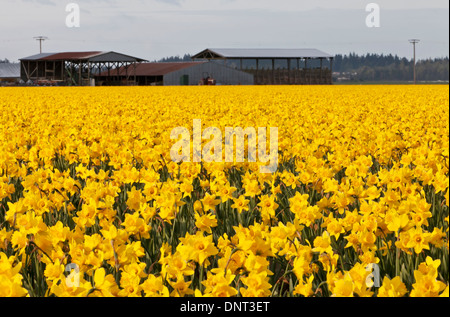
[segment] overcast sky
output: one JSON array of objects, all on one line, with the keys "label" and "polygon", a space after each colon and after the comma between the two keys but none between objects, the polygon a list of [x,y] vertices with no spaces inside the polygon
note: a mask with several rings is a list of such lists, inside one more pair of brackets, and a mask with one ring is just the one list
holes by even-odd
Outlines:
[{"label": "overcast sky", "polygon": [[[316,48],[331,54],[366,53],[392,54],[412,58],[412,46],[407,39],[414,38],[422,39],[416,51],[419,59],[449,56],[449,0],[316,0],[312,1],[296,0],[0,0],[0,59],[5,58],[15,61],[22,57],[39,53],[39,44],[33,37],[43,35],[50,39],[43,43],[43,52],[82,51],[115,51],[150,60],[175,55],[194,54],[206,48]],[[67,28],[65,19],[69,13],[65,11],[67,3],[78,3],[80,10],[80,28]],[[380,28],[370,28],[366,26],[366,17],[371,13],[366,11],[366,5],[373,2],[380,6]]]}]

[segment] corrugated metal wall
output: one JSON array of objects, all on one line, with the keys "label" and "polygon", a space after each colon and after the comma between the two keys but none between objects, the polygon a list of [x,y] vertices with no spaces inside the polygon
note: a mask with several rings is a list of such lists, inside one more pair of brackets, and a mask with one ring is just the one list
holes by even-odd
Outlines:
[{"label": "corrugated metal wall", "polygon": [[221,65],[216,62],[207,62],[167,74],[164,77],[164,86],[173,86],[180,85],[180,81],[183,75],[189,75],[189,85],[198,85],[201,79],[206,75],[208,75],[215,79],[218,85],[254,85],[254,76],[250,74]]},{"label": "corrugated metal wall", "polygon": [[0,63],[0,78],[19,78],[20,76],[20,64],[16,63]]}]

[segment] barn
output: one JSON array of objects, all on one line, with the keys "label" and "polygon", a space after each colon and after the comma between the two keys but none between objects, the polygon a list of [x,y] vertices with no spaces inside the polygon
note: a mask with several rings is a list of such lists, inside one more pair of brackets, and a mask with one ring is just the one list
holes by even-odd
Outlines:
[{"label": "barn", "polygon": [[214,49],[208,48],[193,56],[192,60],[200,60],[217,61],[226,66],[246,72],[254,76],[254,83],[257,85],[314,85],[332,84],[332,78],[333,56],[317,49],[254,49],[256,48],[248,49],[222,48]]},{"label": "barn", "polygon": [[147,60],[111,51],[107,52],[99,51],[89,51],[87,52],[71,52],[49,53],[42,53],[26,57],[20,59],[20,77],[25,82],[31,81],[37,84],[67,85],[82,86],[90,86],[95,85],[94,79],[96,74],[105,71],[108,75],[108,80],[112,81],[112,75],[111,70],[122,67],[126,70],[126,84],[135,84],[135,73],[136,65]]},{"label": "barn", "polygon": [[[216,85],[254,85],[254,79],[253,75],[218,63],[213,61],[199,61],[195,62],[175,62],[153,63],[141,63],[136,66],[136,84],[143,86],[147,85],[168,86],[176,86],[180,85],[184,86],[204,84],[204,79],[210,78],[214,80]],[[123,66],[118,69],[115,69],[110,72],[114,77],[116,82],[119,84],[125,80],[126,74],[126,70]],[[103,72],[96,77],[96,80],[99,85],[108,85],[107,80],[108,76],[107,72]]]}]

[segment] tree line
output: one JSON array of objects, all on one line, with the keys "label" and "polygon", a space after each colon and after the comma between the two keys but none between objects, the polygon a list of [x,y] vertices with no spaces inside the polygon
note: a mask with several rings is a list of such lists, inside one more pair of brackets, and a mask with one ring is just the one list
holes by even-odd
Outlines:
[{"label": "tree line", "polygon": [[159,60],[155,60],[155,62],[188,62],[192,61],[191,55],[189,54],[185,54],[182,57],[178,55],[176,56],[165,57]]},{"label": "tree line", "polygon": [[[413,59],[401,58],[396,55],[371,54],[361,55],[351,53],[347,55],[336,55],[333,64],[333,71],[341,73],[350,73],[350,79],[356,81],[408,81],[412,80],[414,72],[414,63]],[[449,57],[439,58],[419,60],[416,65],[417,79],[420,81],[449,81]]]}]

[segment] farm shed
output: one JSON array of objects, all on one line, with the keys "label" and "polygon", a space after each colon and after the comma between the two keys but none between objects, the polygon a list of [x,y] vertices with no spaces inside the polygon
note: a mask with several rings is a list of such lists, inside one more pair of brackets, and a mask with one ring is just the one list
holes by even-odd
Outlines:
[{"label": "farm shed", "polygon": [[91,51],[89,52],[43,53],[19,59],[21,63],[20,72],[21,79],[26,82],[30,80],[39,83],[62,84],[66,85],[85,86],[95,85],[94,80],[94,75],[104,71],[108,74],[107,82],[115,83],[117,79],[111,71],[113,68],[123,67],[126,71],[126,84],[135,84],[135,70],[137,65],[146,60],[115,52],[111,52]]},{"label": "farm shed", "polygon": [[254,75],[255,84],[259,85],[320,84],[332,84],[332,76],[333,56],[316,49],[206,49],[192,57],[193,60],[216,60],[220,61],[225,65]]},{"label": "farm shed", "polygon": [[[216,62],[177,62],[155,63],[141,63],[136,66],[136,81],[138,85],[162,85],[167,86],[190,85],[198,85],[204,79],[209,77],[214,79],[218,85],[253,85],[253,75],[222,65]],[[100,83],[106,79],[107,74],[104,72],[97,76],[97,81]],[[118,70],[119,76],[122,80],[126,76],[124,67],[122,67]],[[112,73],[117,73],[117,70],[112,70]]]},{"label": "farm shed", "polygon": [[19,81],[20,79],[20,64],[16,63],[0,63],[0,83],[15,83]]}]

